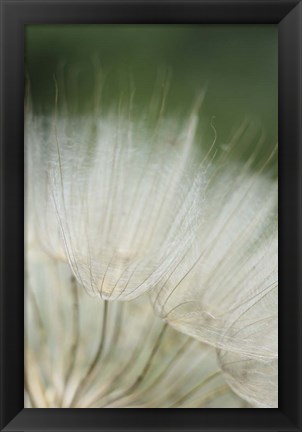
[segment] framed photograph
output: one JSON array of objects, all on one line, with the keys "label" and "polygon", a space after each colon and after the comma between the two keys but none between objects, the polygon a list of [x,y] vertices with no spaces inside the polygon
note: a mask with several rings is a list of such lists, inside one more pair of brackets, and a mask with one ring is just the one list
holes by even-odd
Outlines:
[{"label": "framed photograph", "polygon": [[301,431],[301,114],[301,43],[302,9],[300,1],[151,1],[1,1],[1,241],[1,431],[64,430],[250,430]]}]

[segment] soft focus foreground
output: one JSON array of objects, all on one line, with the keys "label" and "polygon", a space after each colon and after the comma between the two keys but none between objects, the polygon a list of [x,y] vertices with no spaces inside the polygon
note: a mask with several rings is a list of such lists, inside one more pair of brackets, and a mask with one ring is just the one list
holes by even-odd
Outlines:
[{"label": "soft focus foreground", "polygon": [[25,407],[143,407],[242,407],[246,404],[231,391],[219,369],[214,350],[168,327],[155,317],[146,297],[130,302],[110,302],[108,305],[88,296],[75,280],[68,265],[59,263],[40,252],[32,251],[27,255],[28,271],[26,331],[26,374]]}]

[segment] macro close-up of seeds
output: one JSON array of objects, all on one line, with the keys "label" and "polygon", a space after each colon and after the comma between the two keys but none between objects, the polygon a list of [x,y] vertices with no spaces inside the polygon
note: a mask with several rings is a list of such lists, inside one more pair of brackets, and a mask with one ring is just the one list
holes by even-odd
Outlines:
[{"label": "macro close-up of seeds", "polygon": [[[278,228],[276,31],[262,26],[140,26],[67,26],[29,26],[26,39],[25,154],[25,379],[24,403],[26,408],[278,408]],[[144,49],[150,49],[147,60]]]}]

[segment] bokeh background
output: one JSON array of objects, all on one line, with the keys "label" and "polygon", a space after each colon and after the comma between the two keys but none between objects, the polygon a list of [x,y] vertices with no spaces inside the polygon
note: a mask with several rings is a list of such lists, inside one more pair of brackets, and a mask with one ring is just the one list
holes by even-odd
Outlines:
[{"label": "bokeh background", "polygon": [[135,108],[137,113],[142,113],[155,93],[169,88],[166,105],[166,116],[180,116],[189,112],[200,91],[206,87],[206,97],[200,112],[200,122],[203,138],[209,145],[213,142],[213,124],[217,134],[216,146],[224,146],[244,121],[250,123],[241,147],[231,157],[243,157],[261,142],[256,157],[265,160],[277,143],[277,79],[277,27],[273,25],[42,25],[27,25],[26,30],[25,59],[26,74],[29,78],[34,110],[39,111],[53,111],[55,96],[54,75],[59,83],[60,96],[64,85],[64,94],[78,109],[86,112],[92,109],[100,69],[102,74],[102,104],[105,108],[125,93],[131,94],[135,87]]}]

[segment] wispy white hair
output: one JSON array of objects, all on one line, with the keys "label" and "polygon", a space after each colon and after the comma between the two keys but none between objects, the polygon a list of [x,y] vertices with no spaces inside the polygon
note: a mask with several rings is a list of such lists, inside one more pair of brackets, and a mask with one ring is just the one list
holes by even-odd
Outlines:
[{"label": "wispy white hair", "polygon": [[[231,386],[238,393],[256,406],[275,406],[277,395],[277,319],[278,249],[277,226],[277,183],[261,174],[253,172],[246,166],[239,168],[230,164],[226,168],[219,164],[211,171],[205,196],[203,218],[199,233],[199,245],[192,247],[179,267],[163,279],[150,294],[155,311],[174,328],[199,340],[215,346],[219,351],[221,366],[227,373]],[[250,383],[240,377],[240,367],[236,368],[235,357],[242,367],[249,364],[248,370]],[[264,299],[269,296],[264,293],[270,293],[271,303],[271,310],[263,309]],[[271,382],[270,390],[265,393],[259,384],[260,376],[264,387],[267,380]],[[252,397],[251,388],[255,389]]]},{"label": "wispy white hair", "polygon": [[[198,116],[194,112],[184,125],[169,121],[161,122],[150,132],[143,121],[134,122],[120,113],[106,116],[98,121],[91,117],[34,118],[27,126],[27,142],[29,147],[35,142],[42,141],[42,156],[34,152],[32,165],[38,185],[37,199],[40,203],[40,217],[45,219],[39,232],[49,232],[45,248],[56,255],[67,258],[77,279],[90,294],[111,300],[129,300],[136,297],[156,285],[169,270],[176,267],[196,240],[197,228],[201,220],[204,178],[203,171],[197,169],[194,142]],[[41,170],[46,181],[39,187],[39,178]]]},{"label": "wispy white hair", "polygon": [[226,379],[235,392],[249,402],[252,406],[268,408],[278,408],[278,298],[277,285],[273,283],[272,285],[251,293],[249,297],[242,299],[228,314],[225,318],[223,331],[221,335],[221,345],[226,349],[218,349],[218,360]]},{"label": "wispy white hair", "polygon": [[[277,189],[275,181],[258,174],[249,172],[245,167],[241,170],[231,165],[226,168],[217,166],[217,172],[210,177],[205,195],[202,220],[198,236],[198,244],[194,244],[179,267],[169,274],[151,293],[151,299],[157,312],[177,328],[182,328],[193,336],[213,344],[217,344],[223,317],[234,305],[236,301],[251,291],[263,288],[277,282],[277,222],[276,218],[277,204]],[[186,272],[184,277],[184,267]]]}]

